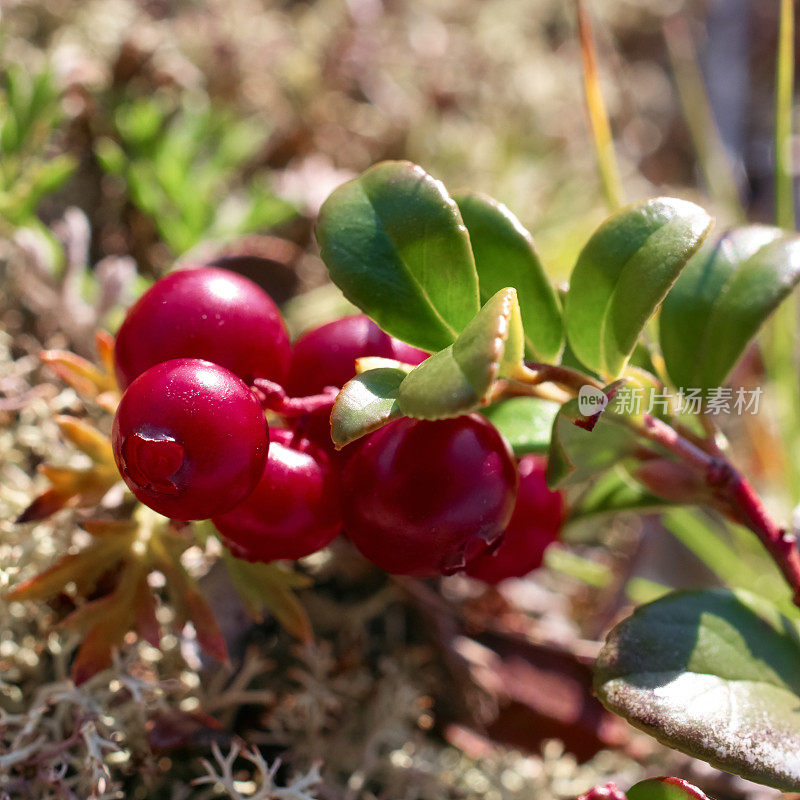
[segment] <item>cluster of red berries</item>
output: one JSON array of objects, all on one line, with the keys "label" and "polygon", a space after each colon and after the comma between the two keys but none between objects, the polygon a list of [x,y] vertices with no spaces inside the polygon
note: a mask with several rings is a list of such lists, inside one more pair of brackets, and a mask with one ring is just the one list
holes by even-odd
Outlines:
[{"label": "cluster of red berries", "polygon": [[[375,355],[417,365],[428,355],[387,335],[364,315],[346,317],[309,331],[291,345],[280,311],[263,289],[240,275],[214,267],[176,271],[159,281],[130,309],[116,339],[115,356],[118,381],[124,391],[114,422],[112,437],[116,461],[125,482],[139,500],[168,517],[183,520],[211,518],[234,555],[251,560],[297,559],[323,548],[343,530],[365,557],[389,572],[424,576],[461,571],[491,583],[526,573],[540,565],[545,547],[557,537],[564,515],[562,494],[546,489],[543,458],[528,455],[516,463],[502,435],[482,416],[473,414],[437,422],[401,419],[336,453],[332,448],[328,419],[330,404],[303,401],[329,397],[354,375],[356,358]],[[285,418],[284,427],[268,426],[263,406],[265,384],[297,399],[292,407],[308,410]]]}]

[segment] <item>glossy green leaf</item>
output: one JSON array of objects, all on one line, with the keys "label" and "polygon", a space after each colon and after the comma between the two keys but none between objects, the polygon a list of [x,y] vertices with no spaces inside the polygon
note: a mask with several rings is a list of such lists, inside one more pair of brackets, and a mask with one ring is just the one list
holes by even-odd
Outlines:
[{"label": "glossy green leaf", "polygon": [[401,384],[398,394],[400,413],[415,418],[433,420],[456,416],[473,411],[488,403],[491,389],[496,379],[515,376],[523,367],[523,335],[516,290],[511,287],[497,292],[470,322],[452,345],[432,355],[412,370]]},{"label": "glossy green leaf", "polygon": [[449,346],[479,310],[478,279],[469,239],[458,209],[442,184],[410,162],[391,161],[377,164],[358,177],[335,190],[320,209],[317,234],[322,256],[332,278],[347,298],[371,317],[387,332],[424,350],[437,351]]},{"label": "glossy green leaf", "polygon": [[490,406],[482,412],[506,438],[517,457],[532,453],[546,453],[549,447],[551,433],[554,419],[560,407],[558,403],[534,397],[515,397]]},{"label": "glossy green leaf", "polygon": [[702,208],[687,201],[671,198],[656,198],[626,207],[612,216],[599,227],[581,252],[572,274],[565,305],[565,326],[571,348],[584,365],[607,377],[614,378],[620,374],[634,349],[640,334],[689,259],[697,249],[711,228],[712,220]]},{"label": "glossy green leaf", "polygon": [[575,421],[586,419],[578,410],[578,400],[570,400],[562,406],[554,421],[548,458],[547,481],[551,488],[566,486],[582,482],[605,471],[623,459],[634,454],[638,441],[632,431],[624,426],[607,420],[602,415],[591,431],[576,425]]},{"label": "glossy green leaf", "polygon": [[627,793],[627,800],[708,800],[707,796],[700,790],[683,779],[672,777],[658,777],[645,780],[634,785]]},{"label": "glossy green leaf", "polygon": [[668,372],[674,384],[681,387],[706,389],[722,385],[760,326],[800,281],[800,238],[769,226],[754,225],[730,230],[693,257],[664,302],[660,317],[660,341]]},{"label": "glossy green leaf", "polygon": [[796,617],[784,617],[772,604],[745,591],[709,590],[696,592],[676,592],[638,609],[611,632],[595,665],[595,689],[602,703],[663,743],[711,763],[715,767],[785,791],[800,791],[800,640]]},{"label": "glossy green leaf", "polygon": [[380,367],[362,373],[346,383],[335,400],[331,415],[331,437],[337,449],[379,428],[402,415],[397,400],[399,388],[408,373],[404,368]]},{"label": "glossy green leaf", "polygon": [[483,303],[502,288],[513,285],[517,290],[525,336],[526,353],[530,359],[552,362],[556,360],[563,346],[563,328],[560,305],[553,287],[535,250],[532,236],[506,206],[483,194],[470,192],[465,192],[454,195],[469,235],[478,275],[480,296]]}]

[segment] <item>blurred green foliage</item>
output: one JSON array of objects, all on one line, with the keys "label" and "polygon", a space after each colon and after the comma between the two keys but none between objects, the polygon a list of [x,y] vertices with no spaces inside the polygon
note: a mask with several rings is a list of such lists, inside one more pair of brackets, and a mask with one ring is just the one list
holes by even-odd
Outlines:
[{"label": "blurred green foliage", "polygon": [[60,190],[75,170],[76,162],[71,155],[64,153],[49,157],[49,151],[61,118],[60,107],[60,94],[54,83],[52,73],[47,69],[33,75],[21,66],[11,64],[5,69],[0,97],[0,219],[9,226],[35,225],[37,208],[43,197]]},{"label": "blurred green foliage", "polygon": [[104,170],[124,180],[130,200],[153,220],[161,237],[177,256],[207,239],[233,236],[272,228],[292,218],[296,212],[294,206],[274,195],[264,174],[241,178],[247,166],[264,145],[268,132],[258,124],[216,107],[194,110],[184,107],[172,112],[156,99],[137,99],[120,104],[113,116],[120,142],[104,137],[96,143],[95,153]]}]

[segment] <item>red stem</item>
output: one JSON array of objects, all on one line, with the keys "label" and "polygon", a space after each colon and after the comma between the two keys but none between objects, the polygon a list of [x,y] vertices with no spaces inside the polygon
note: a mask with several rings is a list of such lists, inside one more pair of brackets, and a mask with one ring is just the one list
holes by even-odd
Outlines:
[{"label": "red stem", "polygon": [[714,495],[729,505],[737,520],[757,535],[780,569],[793,591],[793,602],[800,607],[800,553],[798,549],[796,536],[777,524],[772,518],[754,488],[729,461],[720,455],[711,455],[681,435],[661,420],[650,415],[644,415],[641,432],[646,438],[668,450],[680,460],[702,475]]},{"label": "red stem", "polygon": [[536,373],[539,381],[551,382],[568,388],[577,391],[583,386],[588,385],[603,390],[603,384],[590,376],[578,370],[563,366],[531,361],[525,362],[526,367]]},{"label": "red stem", "polygon": [[261,401],[263,407],[285,417],[297,417],[331,409],[339,390],[335,387],[325,387],[322,393],[303,397],[290,397],[280,384],[264,379],[258,378],[253,381],[253,386]]}]

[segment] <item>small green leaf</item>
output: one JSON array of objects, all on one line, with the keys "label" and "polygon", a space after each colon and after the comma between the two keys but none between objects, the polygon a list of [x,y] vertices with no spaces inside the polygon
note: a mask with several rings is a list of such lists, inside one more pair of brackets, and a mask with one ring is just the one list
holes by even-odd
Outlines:
[{"label": "small green leaf", "polygon": [[595,665],[595,689],[602,702],[611,710],[668,745],[731,773],[786,791],[800,791],[800,637],[795,616],[787,619],[770,602],[744,591],[708,590],[696,592],[676,592],[638,609],[611,632]]},{"label": "small green leaf", "polygon": [[408,373],[404,368],[379,367],[361,373],[347,383],[339,393],[334,403],[331,415],[331,438],[338,449],[402,416],[397,400],[399,388]]},{"label": "small green leaf", "polygon": [[517,457],[532,453],[546,453],[549,447],[551,433],[554,419],[560,407],[558,403],[534,397],[515,397],[490,406],[482,412],[506,438]]},{"label": "small green leaf", "polygon": [[115,120],[118,129],[122,137],[129,146],[149,156],[152,147],[162,130],[166,119],[166,114],[157,102],[144,98],[122,106],[117,111]]},{"label": "small green leaf", "polygon": [[431,356],[412,370],[401,384],[398,394],[398,404],[402,414],[420,419],[434,420],[465,414],[487,404],[492,386],[497,378],[512,377],[522,369],[523,334],[515,288],[506,288],[496,293],[470,322],[453,344]]},{"label": "small green leaf", "polygon": [[437,351],[450,345],[479,310],[478,280],[468,236],[458,209],[442,184],[410,162],[389,161],[377,164],[358,177],[335,190],[320,209],[317,234],[322,256],[334,281],[347,298],[371,317],[387,332],[424,350]]},{"label": "small green leaf", "polygon": [[626,207],[605,221],[592,236],[582,251],[573,271],[565,305],[565,325],[571,349],[584,365],[610,378],[618,377],[636,346],[638,337],[689,259],[699,246],[711,228],[712,220],[704,210],[693,203],[672,198],[656,198]]},{"label": "small green leaf", "polygon": [[526,352],[531,359],[553,362],[559,357],[563,344],[563,328],[559,301],[535,250],[532,236],[506,206],[485,195],[465,191],[454,196],[468,231],[478,274],[481,301],[485,302],[498,291],[507,286],[516,287],[525,334]]},{"label": "small green leaf", "polygon": [[634,455],[638,444],[637,437],[631,429],[615,421],[610,411],[602,414],[590,430],[575,423],[584,423],[589,419],[579,411],[578,399],[573,399],[562,405],[554,421],[548,457],[547,482],[550,488],[573,485],[584,481],[605,471],[626,457]]},{"label": "small green leaf", "polygon": [[109,138],[104,137],[97,140],[95,147],[95,155],[99,163],[103,170],[113,175],[124,176],[125,171],[128,161],[124,151],[116,142]]},{"label": "small green leaf", "polygon": [[721,386],[761,325],[800,281],[800,237],[769,226],[753,225],[730,230],[693,257],[665,301],[660,316],[660,342],[669,374],[676,386],[706,389]]},{"label": "small green leaf", "polygon": [[627,793],[627,800],[708,800],[707,796],[698,788],[679,778],[671,777],[658,777],[642,781],[634,785]]},{"label": "small green leaf", "polygon": [[41,198],[58,190],[64,185],[76,169],[75,159],[71,155],[63,154],[51,159],[35,171],[29,191],[30,195],[30,201],[33,211]]}]

